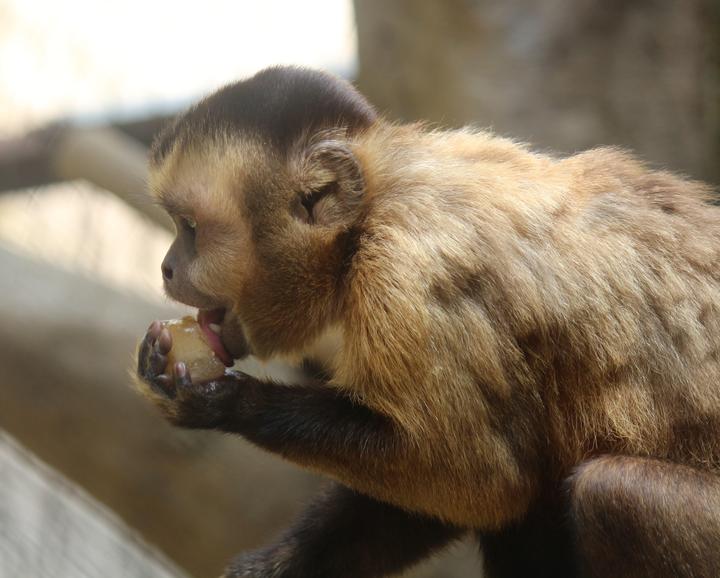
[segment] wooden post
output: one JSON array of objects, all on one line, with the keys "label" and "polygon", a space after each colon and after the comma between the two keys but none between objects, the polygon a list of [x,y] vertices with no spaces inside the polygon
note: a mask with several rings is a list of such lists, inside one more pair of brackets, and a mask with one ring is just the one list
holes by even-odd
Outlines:
[{"label": "wooden post", "polygon": [[471,123],[549,149],[567,153],[600,145],[617,145],[630,148],[650,162],[708,180],[720,181],[720,9],[716,0],[626,2],[622,0],[546,2],[477,0],[355,0],[360,60],[359,87],[380,110],[402,120],[423,119],[454,126]]}]

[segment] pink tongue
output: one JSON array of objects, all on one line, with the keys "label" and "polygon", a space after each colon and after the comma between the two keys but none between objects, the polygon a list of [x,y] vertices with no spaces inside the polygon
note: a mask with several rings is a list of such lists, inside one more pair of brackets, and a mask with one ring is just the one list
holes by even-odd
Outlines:
[{"label": "pink tongue", "polygon": [[208,344],[221,362],[228,367],[233,365],[232,357],[223,344],[219,335],[209,328],[210,323],[220,325],[225,315],[225,309],[220,308],[211,310],[199,310],[197,318],[198,323]]}]

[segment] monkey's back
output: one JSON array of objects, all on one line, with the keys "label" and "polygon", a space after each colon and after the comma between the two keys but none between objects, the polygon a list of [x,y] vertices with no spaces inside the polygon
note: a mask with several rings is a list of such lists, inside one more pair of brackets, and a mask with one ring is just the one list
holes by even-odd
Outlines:
[{"label": "monkey's back", "polygon": [[[561,161],[533,153],[508,141],[479,133],[425,133],[403,127],[368,137],[360,151],[367,161],[369,205],[361,245],[355,260],[349,300],[350,311],[344,375],[370,375],[361,394],[371,404],[397,417],[411,429],[443,435],[446,447],[471,461],[493,453],[497,467],[542,469],[549,459],[562,473],[589,454],[607,452],[664,457],[720,469],[720,210],[708,203],[709,189],[702,184],[650,169],[622,152],[600,148]],[[468,433],[478,430],[478,423],[489,435],[468,449]]]}]

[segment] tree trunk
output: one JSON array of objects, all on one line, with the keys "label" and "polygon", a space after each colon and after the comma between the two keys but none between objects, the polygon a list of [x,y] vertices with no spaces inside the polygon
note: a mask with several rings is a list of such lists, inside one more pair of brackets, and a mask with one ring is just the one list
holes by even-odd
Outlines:
[{"label": "tree trunk", "polygon": [[630,3],[623,0],[550,0],[542,3],[528,0],[355,0],[360,59],[359,88],[389,117],[404,120],[426,119],[450,127],[469,123],[529,142],[542,149],[571,152],[601,145],[617,145],[631,149],[652,163],[717,182],[720,178],[720,67],[718,63],[720,6],[719,0],[644,0]]}]

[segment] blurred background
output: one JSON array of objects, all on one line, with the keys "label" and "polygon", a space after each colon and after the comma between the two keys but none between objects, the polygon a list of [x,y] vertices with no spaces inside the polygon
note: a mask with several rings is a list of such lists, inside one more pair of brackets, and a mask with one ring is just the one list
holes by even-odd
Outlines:
[{"label": "blurred background", "polygon": [[[720,2],[716,0],[443,0],[291,0],[185,2],[125,0],[0,0],[0,576],[217,576],[233,553],[268,542],[298,511],[323,481],[229,436],[173,430],[131,387],[128,375],[135,343],[152,319],[175,317],[185,312],[163,297],[159,265],[172,236],[167,221],[144,196],[145,154],[152,137],[171,116],[208,91],[273,64],[298,64],[323,68],[351,79],[387,117],[404,121],[425,119],[446,127],[473,124],[561,154],[601,145],[629,147],[648,162],[717,184],[720,179]],[[481,560],[471,545],[462,543],[407,574],[416,578],[473,576],[479,572]]]}]

